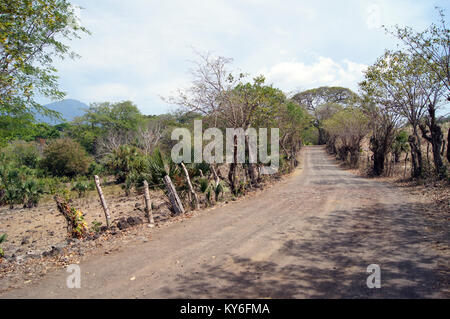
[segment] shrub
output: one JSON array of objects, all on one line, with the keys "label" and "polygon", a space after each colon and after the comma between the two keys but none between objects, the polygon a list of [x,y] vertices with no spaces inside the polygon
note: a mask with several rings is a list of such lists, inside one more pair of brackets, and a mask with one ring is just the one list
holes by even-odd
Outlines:
[{"label": "shrub", "polygon": [[22,201],[24,205],[24,207],[28,208],[37,207],[40,199],[42,195],[44,192],[44,186],[42,182],[35,179],[28,179],[24,184],[22,190]]},{"label": "shrub", "polygon": [[92,232],[97,233],[101,231],[102,222],[100,222],[96,220],[95,219],[92,223],[91,227],[90,228],[90,232]]},{"label": "shrub", "polygon": [[100,175],[104,172],[104,168],[101,164],[94,162],[93,162],[89,165],[88,172],[88,176],[92,177],[95,175]]},{"label": "shrub", "polygon": [[164,156],[164,154],[157,148],[150,157],[148,161],[149,173],[151,177],[151,181],[150,182],[154,185],[163,185],[163,176],[169,175],[176,186],[179,179],[180,175],[180,170],[177,164],[172,161],[171,157]]},{"label": "shrub", "polygon": [[[6,233],[0,236],[0,244],[1,244],[6,241],[7,237],[7,234]],[[2,248],[0,246],[0,258],[4,257],[4,252]]]},{"label": "shrub", "polygon": [[66,184],[62,182],[61,178],[57,177],[46,177],[40,179],[43,184],[44,186],[45,184],[45,193],[49,194],[54,195],[61,193],[62,190],[66,188]]},{"label": "shrub", "polygon": [[126,145],[122,145],[113,152],[107,159],[105,165],[108,171],[115,176],[117,182],[120,183],[124,182],[126,180],[127,176],[134,172],[139,172],[145,170],[145,157],[142,151],[134,146]]},{"label": "shrub", "polygon": [[65,176],[72,177],[78,175],[85,174],[88,172],[88,168],[91,161],[83,147],[78,143],[68,138],[55,140],[44,149],[44,157],[41,163],[41,167],[54,176]]},{"label": "shrub", "polygon": [[6,157],[9,161],[14,163],[18,166],[26,166],[33,169],[37,167],[40,157],[40,155],[36,143],[31,142],[19,141],[14,141],[6,147],[3,151]]},{"label": "shrub", "polygon": [[31,169],[25,167],[19,168],[9,165],[0,165],[0,204],[9,204],[12,208],[14,204],[22,204],[27,208],[36,207],[44,191],[44,186],[43,182],[36,179]]},{"label": "shrub", "polygon": [[208,179],[204,178],[200,178],[198,181],[199,185],[199,188],[202,193],[205,193],[207,191],[209,184],[209,183]]},{"label": "shrub", "polygon": [[78,196],[79,198],[84,197],[87,191],[96,189],[95,188],[95,186],[94,182],[80,180],[75,182],[72,188],[73,191],[77,191],[78,192]]}]

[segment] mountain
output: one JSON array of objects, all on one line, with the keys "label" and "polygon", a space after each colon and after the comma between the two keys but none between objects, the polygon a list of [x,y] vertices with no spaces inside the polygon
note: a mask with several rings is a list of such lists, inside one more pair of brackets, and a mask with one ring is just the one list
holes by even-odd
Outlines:
[{"label": "mountain", "polygon": [[[55,102],[45,105],[46,108],[59,112],[64,120],[68,121],[72,121],[76,116],[82,116],[85,112],[84,110],[90,107],[86,104],[74,99],[67,99],[61,101]],[[58,124],[63,121],[52,118],[40,115],[35,117],[39,121],[45,122],[49,124]]]}]

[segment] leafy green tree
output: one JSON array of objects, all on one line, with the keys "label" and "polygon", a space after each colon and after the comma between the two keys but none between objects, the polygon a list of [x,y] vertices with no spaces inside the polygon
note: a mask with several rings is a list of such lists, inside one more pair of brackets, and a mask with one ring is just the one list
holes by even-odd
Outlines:
[{"label": "leafy green tree", "polygon": [[376,63],[368,68],[365,79],[360,85],[366,93],[375,99],[378,105],[382,105],[388,112],[392,112],[408,120],[412,128],[412,133],[409,139],[413,169],[413,177],[421,177],[424,167],[421,146],[422,142],[419,133],[432,143],[435,167],[438,174],[443,174],[443,166],[440,151],[442,146],[443,136],[441,128],[436,122],[435,112],[442,100],[443,86],[439,80],[430,69],[421,56],[400,52],[386,51],[384,55],[378,59]]},{"label": "leafy green tree", "polygon": [[298,164],[297,155],[304,141],[305,132],[312,127],[313,117],[308,114],[307,110],[303,108],[295,102],[291,100],[286,100],[280,107],[279,112],[279,116],[276,117],[280,131],[280,146],[289,163],[289,169],[292,170]]},{"label": "leafy green tree", "polygon": [[338,157],[343,160],[348,162],[353,167],[357,166],[359,159],[360,144],[365,135],[368,133],[368,125],[369,119],[359,108],[352,108],[348,107],[338,112],[324,122],[324,129],[339,142],[337,149]]},{"label": "leafy green tree", "polygon": [[94,103],[90,105],[89,109],[86,110],[85,114],[74,121],[75,124],[85,124],[93,129],[97,129],[102,133],[113,130],[118,131],[136,130],[139,124],[143,121],[143,117],[136,105],[129,101],[124,101],[117,103],[111,103],[107,102],[99,103]]},{"label": "leafy green tree", "polygon": [[56,115],[56,113],[48,110],[35,101],[35,94],[54,99],[62,99],[65,94],[58,88],[56,70],[53,65],[54,58],[75,57],[75,54],[69,51],[69,47],[63,41],[69,39],[79,38],[81,33],[88,31],[79,24],[74,11],[74,7],[66,0],[11,0],[0,2],[0,114],[12,116],[26,112],[31,113],[35,111],[50,115]]},{"label": "leafy green tree", "polygon": [[48,173],[55,176],[65,176],[72,177],[78,175],[83,175],[87,173],[91,160],[82,146],[75,141],[69,138],[53,140],[44,150],[43,158],[40,163],[40,166]]},{"label": "leafy green tree", "polygon": [[437,8],[440,18],[438,23],[432,23],[428,28],[421,32],[418,32],[409,27],[403,27],[396,26],[395,31],[387,31],[402,41],[406,46],[409,52],[422,57],[430,69],[446,89],[447,91],[447,100],[450,100],[450,30],[446,25],[444,9]]},{"label": "leafy green tree", "polygon": [[[113,144],[116,146],[107,151],[111,151],[121,145],[129,144],[131,136],[136,134],[139,127],[145,122],[145,118],[140,112],[136,105],[129,101],[114,103],[105,102],[101,103],[92,103],[84,115],[75,119],[67,131],[68,135],[84,146],[89,153],[94,154],[98,153],[99,144],[108,144],[110,136],[114,139]],[[106,154],[98,154],[102,157]]]},{"label": "leafy green tree", "polygon": [[312,113],[315,118],[314,124],[319,133],[319,144],[325,144],[326,140],[325,131],[322,126],[323,121],[329,117],[322,117],[327,114],[324,110],[324,105],[340,105],[344,107],[351,105],[358,100],[358,95],[350,90],[351,89],[340,87],[325,87],[327,86],[308,90],[296,94],[291,98]]}]

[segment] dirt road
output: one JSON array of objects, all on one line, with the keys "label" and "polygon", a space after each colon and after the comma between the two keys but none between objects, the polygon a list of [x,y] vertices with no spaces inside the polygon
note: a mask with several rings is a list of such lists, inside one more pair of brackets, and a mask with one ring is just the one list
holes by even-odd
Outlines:
[{"label": "dirt road", "polygon": [[[319,147],[307,147],[302,169],[284,181],[254,197],[203,213],[198,217],[155,231],[151,241],[127,248],[124,252],[93,257],[81,263],[81,289],[70,289],[66,287],[67,272],[61,271],[49,275],[38,284],[6,293],[1,298],[222,298],[286,298],[449,297],[445,274],[448,259],[436,244],[437,239],[429,232],[422,212],[425,203],[415,202],[407,193],[378,181],[361,178],[343,170]],[[366,271],[369,264],[378,264],[381,269],[381,289],[367,289],[366,280],[369,275]]]}]

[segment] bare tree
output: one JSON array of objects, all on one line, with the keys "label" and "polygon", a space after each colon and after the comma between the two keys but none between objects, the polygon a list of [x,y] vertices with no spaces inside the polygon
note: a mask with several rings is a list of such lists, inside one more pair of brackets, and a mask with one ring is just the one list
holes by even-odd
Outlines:
[{"label": "bare tree", "polygon": [[138,147],[142,149],[146,155],[150,155],[162,137],[163,135],[163,129],[160,123],[151,121],[144,126],[139,127],[136,133],[136,138]]},{"label": "bare tree", "polygon": [[120,146],[125,145],[132,143],[133,139],[133,133],[129,131],[110,130],[104,135],[100,137],[96,140],[96,153],[97,157],[101,158],[111,153],[119,148]]}]

